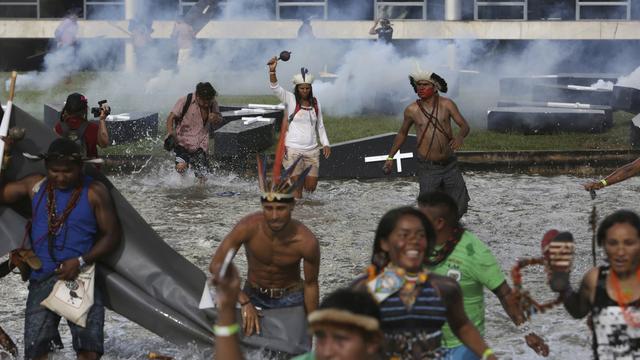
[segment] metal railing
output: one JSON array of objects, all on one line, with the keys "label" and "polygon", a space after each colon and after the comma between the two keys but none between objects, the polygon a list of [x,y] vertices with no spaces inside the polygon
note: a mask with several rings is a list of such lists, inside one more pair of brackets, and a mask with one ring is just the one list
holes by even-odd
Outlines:
[{"label": "metal railing", "polygon": [[281,8],[292,7],[323,7],[323,20],[328,19],[328,0],[316,1],[293,1],[295,2],[276,0],[276,5],[275,9],[276,13],[276,19],[279,20],[281,19]]},{"label": "metal railing", "polygon": [[631,20],[631,7],[630,0],[624,1],[584,1],[576,0],[576,20],[582,20],[581,12],[581,8],[586,7],[604,7],[613,6],[626,7],[626,15],[624,20]]},{"label": "metal railing", "polygon": [[[474,20],[496,20],[491,18],[485,19],[479,18],[479,13],[480,8],[485,8],[508,7],[522,7],[522,16],[521,20],[525,21],[528,20],[528,0],[516,1],[490,1],[492,2],[484,1],[480,1],[474,0]],[[516,19],[508,19],[511,20],[518,20]]]},{"label": "metal railing", "polygon": [[393,18],[392,14],[394,8],[401,9],[409,7],[421,7],[422,16],[419,20],[427,20],[427,0],[419,1],[397,1],[393,2],[381,0],[374,0],[374,19],[378,19],[384,17]]},{"label": "metal railing", "polygon": [[28,6],[35,7],[36,13],[36,17],[40,19],[40,5],[38,0],[33,0],[35,1],[27,2],[20,2],[4,1],[0,2],[0,8],[4,8],[14,6]]}]

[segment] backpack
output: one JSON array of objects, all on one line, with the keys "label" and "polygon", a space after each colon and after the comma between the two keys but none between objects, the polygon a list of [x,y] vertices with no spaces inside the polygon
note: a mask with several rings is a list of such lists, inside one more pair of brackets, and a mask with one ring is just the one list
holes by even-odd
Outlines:
[{"label": "backpack", "polygon": [[84,155],[87,155],[87,149],[85,137],[85,133],[89,123],[88,121],[84,121],[77,129],[71,129],[67,123],[63,121],[64,122],[60,122],[62,130],[61,136],[68,139],[73,141],[81,148]]},{"label": "backpack", "polygon": [[[296,102],[295,110],[294,111],[292,115],[290,115],[288,120],[290,124],[291,123],[296,114],[301,110],[301,106],[299,102]],[[312,105],[312,106],[315,111],[317,117],[319,113],[318,108],[318,103],[316,98],[314,97],[313,96]]]}]

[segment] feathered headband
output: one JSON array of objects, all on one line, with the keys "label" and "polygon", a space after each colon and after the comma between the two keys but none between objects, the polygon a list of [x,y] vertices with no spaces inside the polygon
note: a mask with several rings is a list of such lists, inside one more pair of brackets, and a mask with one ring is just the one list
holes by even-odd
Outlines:
[{"label": "feathered headband", "polygon": [[301,74],[298,74],[294,75],[293,80],[292,79],[294,85],[307,84],[311,85],[312,84],[314,80],[314,76],[308,74],[309,72],[307,68],[302,67],[300,73]]},{"label": "feathered headband", "polygon": [[45,153],[37,154],[23,153],[23,156],[28,159],[34,161],[38,161],[43,160],[47,161],[52,160],[66,160],[71,161],[88,163],[95,164],[103,164],[105,159],[97,158],[88,158],[78,153],[68,154],[62,154],[53,152],[51,153]]},{"label": "feathered headband", "polygon": [[416,71],[415,71],[409,75],[410,84],[411,84],[415,91],[416,89],[416,83],[419,81],[427,81],[433,84],[438,91],[445,93],[448,91],[448,87],[446,81],[436,73],[425,71],[420,68],[418,64],[416,64]]},{"label": "feathered headband", "polygon": [[297,158],[290,167],[283,172],[280,171],[282,164],[278,159],[278,154],[276,154],[276,160],[273,166],[272,175],[270,180],[267,174],[267,159],[266,155],[261,159],[260,155],[257,156],[258,170],[258,176],[259,188],[261,192],[261,201],[273,202],[275,201],[282,202],[289,202],[294,200],[294,191],[301,185],[311,169],[311,166],[306,168],[294,182],[291,178],[292,174],[302,157]]}]

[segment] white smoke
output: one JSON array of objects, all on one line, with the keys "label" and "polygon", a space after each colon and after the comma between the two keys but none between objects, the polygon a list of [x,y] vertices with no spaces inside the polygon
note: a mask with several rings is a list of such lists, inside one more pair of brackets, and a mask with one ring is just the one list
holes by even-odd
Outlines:
[{"label": "white smoke", "polygon": [[632,72],[629,75],[620,77],[617,82],[616,85],[627,87],[631,87],[633,88],[640,89],[640,66],[639,66]]}]

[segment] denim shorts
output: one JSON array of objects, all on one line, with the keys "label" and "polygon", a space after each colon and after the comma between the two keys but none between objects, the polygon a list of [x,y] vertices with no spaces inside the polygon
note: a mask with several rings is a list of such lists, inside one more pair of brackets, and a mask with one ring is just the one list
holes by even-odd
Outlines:
[{"label": "denim shorts", "polygon": [[243,291],[249,298],[254,307],[259,307],[262,309],[269,309],[290,307],[299,306],[304,304],[304,294],[302,289],[292,291],[279,298],[272,298],[265,294],[261,294],[258,290],[250,286],[249,284],[245,284]]},{"label": "denim shorts", "polygon": [[458,346],[453,348],[446,349],[446,352],[443,358],[445,360],[479,360],[480,358],[476,355],[467,347],[463,345]]},{"label": "denim shorts", "polygon": [[[51,276],[38,281],[30,281],[25,316],[24,351],[25,359],[32,359],[63,347],[58,328],[61,317],[55,313],[40,305],[43,300],[49,296],[57,280],[57,276]],[[83,351],[103,354],[103,344],[104,340],[103,329],[105,312],[103,296],[100,287],[96,284],[94,292],[94,303],[89,312],[85,329],[71,322],[67,321],[73,340],[73,348],[76,352]]]}]

